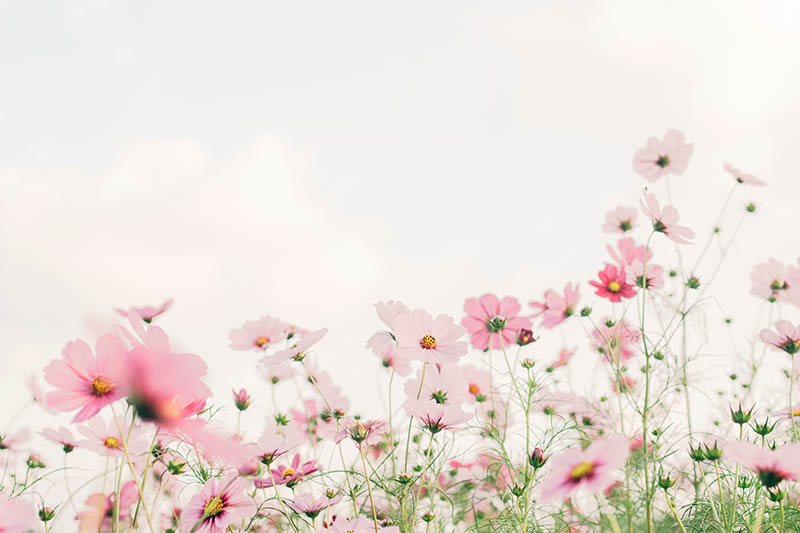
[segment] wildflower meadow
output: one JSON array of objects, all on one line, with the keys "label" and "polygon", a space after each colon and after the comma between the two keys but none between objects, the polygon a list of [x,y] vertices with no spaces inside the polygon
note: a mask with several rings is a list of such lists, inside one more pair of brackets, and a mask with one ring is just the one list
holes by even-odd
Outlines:
[{"label": "wildflower meadow", "polygon": [[[180,302],[116,308],[117,325],[98,338],[64,339],[63,350],[29,380],[31,401],[5,407],[0,436],[0,533],[79,531],[85,533],[138,531],[196,533],[249,532],[337,533],[488,532],[800,532],[800,364],[800,265],[797,250],[783,250],[784,258],[749,258],[750,268],[718,279],[735,247],[738,230],[760,214],[757,199],[765,180],[722,160],[718,165],[719,194],[706,199],[702,225],[687,225],[680,205],[673,205],[672,188],[692,174],[693,142],[672,128],[631,148],[631,176],[639,180],[625,205],[609,205],[605,220],[581,220],[604,229],[608,253],[584,258],[585,279],[565,279],[559,287],[531,286],[527,294],[464,294],[456,316],[395,299],[375,302],[374,335],[364,339],[361,353],[331,354],[326,347],[327,328],[296,324],[265,307],[262,316],[229,326],[229,357],[245,358],[263,380],[259,387],[210,390],[202,346],[187,354],[159,323],[165,313],[180,313]],[[378,369],[382,398],[373,405],[357,405],[317,362],[334,357],[343,364]],[[715,296],[739,291],[757,318],[740,323]],[[722,338],[722,348],[708,353],[709,337]],[[33,424],[28,414],[35,408],[48,424]],[[727,287],[719,279],[739,279]]]}]

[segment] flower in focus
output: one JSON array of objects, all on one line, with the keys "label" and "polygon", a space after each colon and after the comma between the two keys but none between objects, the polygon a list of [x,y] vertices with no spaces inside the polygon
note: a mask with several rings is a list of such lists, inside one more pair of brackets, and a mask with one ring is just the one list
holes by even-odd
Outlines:
[{"label": "flower in focus", "polygon": [[265,366],[272,366],[290,360],[301,361],[306,355],[307,351],[324,337],[327,332],[327,328],[323,328],[303,335],[300,340],[288,348],[278,351],[271,355],[266,355],[259,360],[259,363]]},{"label": "flower in focus", "polygon": [[131,307],[129,311],[119,308],[114,308],[122,317],[128,317],[131,312],[137,314],[144,322],[149,323],[156,317],[167,311],[173,305],[173,300],[170,298],[165,301],[158,307],[151,306]]},{"label": "flower in focus", "polygon": [[467,421],[471,419],[472,415],[468,414],[461,410],[459,406],[438,403],[430,401],[413,399],[408,399],[405,404],[405,408],[408,413],[416,418],[421,422],[422,426],[433,434],[435,434],[443,430],[451,430]]},{"label": "flower in focus", "polygon": [[33,506],[25,497],[17,497],[10,499],[4,494],[0,492],[0,532],[5,533],[23,533],[31,531],[38,531],[38,519]]},{"label": "flower in focus", "polygon": [[750,174],[743,173],[742,171],[726,162],[724,165],[724,170],[732,175],[737,183],[742,184],[748,184],[756,186],[762,186],[766,185],[766,182]]},{"label": "flower in focus", "polygon": [[454,362],[467,353],[468,347],[467,342],[457,340],[464,335],[465,329],[454,323],[452,318],[443,314],[437,315],[435,319],[428,313],[420,308],[411,313],[399,315],[396,320],[395,334],[398,344],[398,356],[403,358],[438,364]]},{"label": "flower in focus", "polygon": [[800,324],[794,326],[789,322],[785,320],[781,320],[776,323],[776,332],[769,329],[763,329],[760,333],[760,337],[762,341],[771,346],[772,349],[786,352],[792,356],[800,351]]},{"label": "flower in focus", "polygon": [[605,222],[602,227],[603,231],[610,233],[626,233],[634,228],[638,214],[637,210],[632,207],[628,207],[618,206],[617,208],[606,213]]},{"label": "flower in focus", "polygon": [[461,322],[470,335],[472,345],[479,350],[485,350],[489,348],[500,349],[513,345],[520,329],[532,329],[530,319],[518,316],[521,308],[517,299],[509,296],[505,297],[501,300],[492,294],[485,294],[479,298],[470,298],[465,301],[464,308],[467,315]]},{"label": "flower in focus", "polygon": [[289,466],[281,465],[274,469],[271,469],[272,478],[258,479],[254,481],[257,488],[267,488],[273,486],[273,477],[276,485],[285,485],[290,488],[301,482],[305,476],[319,470],[319,465],[313,460],[305,462],[301,464],[300,454],[296,454]]},{"label": "flower in focus", "polygon": [[236,474],[230,474],[222,479],[212,479],[206,482],[203,488],[191,498],[181,515],[180,526],[181,533],[197,532],[214,533],[224,533],[231,526],[236,526],[256,513],[256,505],[245,492],[244,486],[241,480],[236,478]]},{"label": "flower in focus", "polygon": [[629,444],[628,439],[621,437],[612,437],[595,441],[585,450],[571,449],[564,452],[550,460],[551,470],[542,483],[541,501],[560,501],[565,499],[574,491],[581,488],[591,493],[598,493],[602,492],[612,485],[619,479],[618,470],[624,466],[629,453]]},{"label": "flower in focus", "polygon": [[643,289],[661,289],[664,285],[664,271],[661,266],[649,263],[645,264],[636,259],[628,268],[626,278],[628,283]]},{"label": "flower in focus", "polygon": [[627,282],[625,268],[619,268],[611,264],[607,264],[604,270],[599,271],[598,275],[600,282],[592,280],[588,283],[596,288],[595,294],[608,299],[612,302],[620,302],[622,298],[631,298],[635,296],[636,292],[631,284]]},{"label": "flower in focus", "polygon": [[745,441],[735,441],[727,444],[724,448],[724,457],[735,461],[744,467],[756,473],[764,486],[771,489],[785,479],[796,481],[800,480],[800,443],[792,443],[783,445],[773,451]]},{"label": "flower in focus", "polygon": [[290,329],[289,325],[277,319],[270,316],[264,316],[257,320],[245,322],[241,329],[233,329],[229,334],[232,349],[241,351],[252,350],[263,351],[274,344],[287,339]]},{"label": "flower in focus", "polygon": [[51,428],[47,428],[41,431],[42,436],[49,440],[62,446],[64,453],[71,453],[77,446],[76,442],[70,430],[64,427],[61,427],[56,430]]},{"label": "flower in focus", "polygon": [[62,351],[62,359],[52,361],[44,370],[45,380],[58,389],[47,394],[47,404],[58,411],[69,411],[80,409],[73,419],[76,424],[94,416],[105,406],[114,402],[122,396],[120,386],[123,378],[122,365],[125,349],[120,340],[113,335],[103,335],[96,343],[96,358],[86,342],[79,340],[68,343]]},{"label": "flower in focus", "polygon": [[534,317],[543,316],[542,326],[551,328],[561,323],[574,314],[579,298],[579,288],[578,284],[567,283],[564,289],[564,295],[562,296],[554,290],[546,290],[544,297],[544,302],[537,302],[533,301],[528,305],[539,310],[533,315]]},{"label": "flower in focus", "polygon": [[646,147],[636,152],[633,162],[633,169],[648,181],[654,181],[666,174],[682,175],[685,171],[693,151],[693,144],[685,142],[685,136],[676,130],[671,129],[666,132],[663,141],[653,137],[648,139]]},{"label": "flower in focus", "polygon": [[665,205],[662,210],[656,197],[644,190],[644,201],[640,200],[640,206],[645,215],[649,217],[653,225],[653,231],[662,233],[670,239],[680,244],[691,244],[690,239],[695,237],[694,232],[688,227],[677,225],[679,219],[679,215],[677,209],[670,205]]},{"label": "flower in focus", "polygon": [[[116,505],[116,492],[107,494],[96,493],[89,496],[85,502],[86,508],[75,517],[79,522],[79,533],[95,533],[99,531],[111,531]],[[133,480],[125,483],[120,489],[119,512],[120,523],[124,523],[129,518],[131,506],[138,500],[138,492]]]}]

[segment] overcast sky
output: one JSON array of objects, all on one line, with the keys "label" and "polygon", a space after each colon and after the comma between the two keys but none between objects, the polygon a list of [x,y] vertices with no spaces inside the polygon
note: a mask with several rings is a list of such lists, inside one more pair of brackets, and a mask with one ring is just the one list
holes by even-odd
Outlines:
[{"label": "overcast sky", "polygon": [[[152,303],[174,296],[175,307],[159,322],[182,347],[207,357],[217,391],[255,382],[249,372],[255,357],[228,350],[228,330],[267,313],[312,328],[330,328],[318,359],[360,402],[374,398],[376,360],[364,348],[364,342],[380,325],[371,303],[391,298],[461,319],[463,299],[489,291],[530,301],[549,287],[592,278],[605,259],[602,215],[617,204],[635,205],[646,182],[632,172],[631,159],[648,138],[679,128],[696,147],[687,174],[673,181],[676,204],[687,224],[705,237],[731,182],[721,167],[726,160],[770,182],[766,189],[741,191],[735,206],[757,199],[761,214],[744,226],[722,275],[728,304],[755,303],[748,295],[750,266],[772,256],[792,263],[799,255],[797,139],[800,122],[800,4],[793,2],[434,2],[290,2],[88,2],[40,3],[0,1],[0,338],[5,378],[38,371],[72,338],[92,339],[113,317],[111,306]],[[22,382],[4,382],[0,399],[19,404],[27,394]],[[600,305],[583,282],[583,303]],[[586,343],[578,336],[568,340],[586,351]],[[664,195],[663,182],[651,189]]]}]

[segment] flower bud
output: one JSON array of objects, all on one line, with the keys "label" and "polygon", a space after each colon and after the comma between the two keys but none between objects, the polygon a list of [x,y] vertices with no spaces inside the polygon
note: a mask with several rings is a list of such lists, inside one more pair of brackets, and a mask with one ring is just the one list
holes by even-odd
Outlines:
[{"label": "flower bud", "polygon": [[769,423],[769,418],[767,417],[765,421],[761,425],[757,422],[751,425],[751,427],[755,433],[763,437],[764,437],[772,432],[777,424],[777,422],[771,425]]},{"label": "flower bud", "polygon": [[592,309],[591,307],[586,306],[581,309],[580,314],[581,317],[588,317],[591,315]]},{"label": "flower bud", "polygon": [[243,411],[247,409],[250,405],[251,399],[246,390],[243,388],[238,391],[233,390],[234,402],[235,406],[239,411]]},{"label": "flower bud", "polygon": [[[747,412],[743,411],[742,406],[740,401],[737,409],[733,410],[730,406],[729,409],[731,414],[731,418],[734,423],[739,425],[743,425],[749,422],[751,418],[753,407],[750,408]],[[734,377],[731,379],[735,379],[735,375]]]},{"label": "flower bud", "polygon": [[698,445],[696,449],[691,447],[690,444],[689,451],[689,455],[692,460],[698,462],[702,462],[706,460],[706,456],[702,448],[702,445]]},{"label": "flower bud", "polygon": [[547,461],[547,458],[541,448],[536,447],[529,457],[529,464],[535,469],[541,468]]},{"label": "flower bud", "polygon": [[715,462],[722,458],[723,452],[718,446],[715,440],[713,448],[708,446],[706,443],[705,448],[705,455],[708,460]]},{"label": "flower bud", "polygon": [[661,488],[666,491],[667,490],[675,485],[676,481],[675,479],[672,479],[668,476],[662,476],[664,477],[659,477],[659,479],[658,483],[660,487]]}]

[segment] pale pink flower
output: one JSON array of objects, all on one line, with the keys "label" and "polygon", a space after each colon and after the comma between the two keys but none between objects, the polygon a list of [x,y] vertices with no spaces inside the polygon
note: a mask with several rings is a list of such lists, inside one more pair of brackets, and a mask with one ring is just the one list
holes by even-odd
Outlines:
[{"label": "pale pink flower", "polygon": [[165,301],[159,306],[152,306],[132,307],[128,310],[118,308],[114,308],[118,313],[124,317],[128,317],[131,312],[137,314],[144,322],[149,323],[156,317],[167,311],[171,306],[174,300],[170,298]]},{"label": "pale pink flower", "polygon": [[62,446],[64,453],[69,453],[77,447],[77,443],[69,429],[65,427],[60,427],[56,430],[51,428],[47,428],[41,431],[41,435],[47,439]]},{"label": "pale pink flower", "polygon": [[626,272],[627,282],[632,285],[648,290],[655,289],[661,289],[664,285],[664,270],[661,266],[648,262],[646,265],[639,260],[635,260],[628,268]]},{"label": "pale pink flower", "polygon": [[648,139],[646,147],[636,152],[633,162],[633,169],[648,181],[654,181],[666,174],[682,175],[685,171],[693,151],[693,144],[685,142],[685,137],[681,132],[671,129],[666,132],[663,141],[653,137]]},{"label": "pale pink flower", "polygon": [[473,416],[462,411],[457,405],[441,404],[431,401],[424,400],[408,399],[404,405],[407,412],[419,420],[423,427],[433,434],[435,434],[443,430],[451,430],[467,421]]},{"label": "pale pink flower", "polygon": [[463,378],[463,383],[466,385],[467,399],[472,402],[479,403],[485,402],[491,394],[491,377],[488,371],[476,367],[471,365],[464,365],[459,367]]},{"label": "pale pink flower", "polygon": [[566,283],[563,296],[554,290],[546,290],[544,297],[544,302],[537,302],[533,301],[528,304],[538,310],[532,317],[543,316],[542,324],[544,327],[551,328],[561,323],[574,314],[579,298],[579,284]]},{"label": "pale pink flower", "polygon": [[130,434],[126,431],[129,426],[124,420],[119,423],[125,432],[121,434],[119,428],[113,420],[103,421],[101,417],[95,417],[77,428],[79,433],[86,438],[77,442],[77,446],[93,451],[102,456],[118,458],[124,456],[124,441],[127,440],[128,455],[132,458],[137,454],[148,449],[147,445],[139,429],[135,426]]},{"label": "pale pink flower", "polygon": [[577,349],[576,347],[571,349],[564,347],[559,351],[558,360],[551,364],[548,370],[550,370],[564,366],[565,366],[575,353],[576,353]]},{"label": "pale pink flower", "polygon": [[617,362],[625,361],[634,355],[635,344],[639,338],[639,333],[624,320],[617,321],[619,322],[607,321],[598,325],[597,329],[592,331],[592,340],[595,347],[605,358],[609,362],[613,360]]},{"label": "pale pink flower", "polygon": [[26,379],[26,383],[31,394],[33,401],[38,404],[44,409],[49,412],[55,412],[55,410],[47,404],[45,392],[40,385],[39,380],[36,374],[29,374]]},{"label": "pale pink flower", "polygon": [[26,497],[17,497],[10,499],[4,494],[0,492],[0,533],[26,533],[30,531],[38,531],[39,520],[32,504]]},{"label": "pale pink flower", "polygon": [[[96,493],[89,496],[85,502],[86,508],[75,517],[79,522],[79,533],[96,533],[100,531],[111,531],[113,518],[116,507],[116,492],[112,491],[107,494]],[[120,489],[119,514],[120,523],[124,524],[130,516],[131,507],[138,499],[138,493],[135,482],[131,480],[122,485]]]},{"label": "pale pink flower", "polygon": [[264,316],[257,320],[245,322],[241,329],[233,329],[229,334],[232,349],[245,351],[250,350],[262,351],[275,344],[287,339],[290,331],[290,325],[270,316]]},{"label": "pale pink flower", "polygon": [[256,506],[252,499],[246,494],[244,486],[241,480],[236,478],[236,474],[230,474],[222,479],[212,479],[207,482],[202,489],[192,497],[181,515],[180,526],[181,533],[197,532],[202,533],[224,533],[230,525],[235,528],[242,527],[243,523],[257,512]]},{"label": "pale pink flower", "polygon": [[748,469],[758,474],[762,484],[768,488],[774,487],[783,480],[800,481],[800,443],[790,443],[779,447],[774,451],[766,449],[746,441],[735,441],[727,444],[724,448],[724,458],[733,460]]},{"label": "pale pink flower", "polygon": [[676,208],[670,205],[665,205],[662,210],[656,197],[644,190],[644,201],[640,200],[640,206],[645,215],[649,217],[653,225],[653,231],[662,233],[670,239],[680,244],[691,244],[690,240],[695,237],[694,232],[688,227],[677,225],[679,218],[679,214]]},{"label": "pale pink flower", "polygon": [[776,332],[769,329],[762,329],[760,336],[761,340],[767,344],[774,350],[783,351],[791,355],[797,354],[800,350],[800,324],[794,326],[789,322],[785,320],[781,320],[776,323]]},{"label": "pale pink flower", "polygon": [[485,350],[489,348],[500,349],[513,345],[520,329],[532,329],[530,319],[519,315],[521,308],[517,299],[509,296],[505,297],[501,300],[492,294],[485,294],[478,298],[469,298],[465,301],[464,308],[467,315],[461,322],[470,335],[472,345],[479,350]]},{"label": "pale pink flower", "polygon": [[453,363],[467,353],[468,347],[467,342],[458,340],[464,335],[465,329],[454,323],[452,318],[443,314],[437,315],[435,319],[425,310],[418,309],[410,313],[399,315],[396,320],[395,329],[395,334],[398,344],[398,356],[410,360],[417,360],[436,364]]},{"label": "pale pink flower", "polygon": [[397,345],[393,338],[389,336],[388,332],[378,332],[369,340],[374,340],[377,336],[385,334],[390,339],[388,343],[379,342],[379,344],[374,342],[368,346],[372,348],[374,354],[380,358],[382,367],[394,370],[399,376],[408,376],[412,371],[411,361],[397,356]]},{"label": "pale pink flower", "polygon": [[638,213],[634,207],[628,207],[618,206],[617,208],[606,213],[606,217],[605,222],[602,227],[603,231],[610,233],[625,233],[633,229],[635,226]]},{"label": "pale pink flower", "polygon": [[752,283],[751,293],[757,296],[768,300],[772,302],[777,301],[791,301],[789,289],[795,285],[794,280],[796,267],[786,265],[776,259],[770,258],[767,262],[756,265],[751,272],[750,276]]},{"label": "pale pink flower", "polygon": [[295,409],[290,410],[290,414],[292,418],[298,425],[303,434],[308,435],[314,442],[318,439],[332,438],[338,431],[336,421],[334,417],[328,410],[326,406],[322,400],[314,399],[308,399],[303,401],[303,411]]},{"label": "pale pink flower", "polygon": [[305,358],[307,351],[324,337],[327,332],[327,328],[323,328],[303,335],[298,341],[288,348],[280,350],[271,355],[266,355],[259,360],[260,364],[266,366],[273,366],[290,360],[301,361]]},{"label": "pale pink flower", "polygon": [[592,280],[588,283],[596,288],[595,294],[605,298],[612,302],[620,302],[622,298],[631,298],[635,296],[636,292],[632,285],[627,282],[625,268],[607,264],[604,270],[598,271],[599,282]]},{"label": "pale pink flower", "polygon": [[575,448],[567,450],[549,461],[551,472],[543,479],[541,497],[541,501],[562,501],[577,489],[584,489],[591,493],[601,493],[619,479],[619,469],[623,467],[629,454],[629,443],[627,438],[621,437],[612,437],[601,440],[597,440],[584,450]]},{"label": "pale pink flower", "polygon": [[379,302],[374,305],[376,309],[378,316],[389,329],[390,331],[394,329],[397,317],[400,315],[410,313],[408,308],[403,302],[392,300],[384,302]]},{"label": "pale pink flower", "polygon": [[303,442],[304,436],[295,425],[289,425],[287,426],[279,425],[273,420],[269,420],[262,435],[257,442],[256,447],[258,451],[260,461],[268,466],[277,458],[294,449]]},{"label": "pale pink flower", "polygon": [[294,495],[293,502],[288,505],[297,512],[305,515],[313,520],[330,505],[332,506],[340,500],[342,496],[337,496],[329,500],[324,494],[319,496],[314,496],[310,493],[298,493]]},{"label": "pale pink flower", "polygon": [[282,465],[270,470],[273,478],[257,479],[254,482],[256,487],[261,488],[268,488],[273,486],[272,479],[274,479],[276,485],[285,485],[290,488],[292,488],[305,479],[304,477],[319,470],[319,466],[316,461],[312,460],[301,463],[300,455],[296,454],[289,466]]},{"label": "pale pink flower", "polygon": [[392,331],[395,327],[396,318],[400,315],[409,313],[408,308],[402,302],[391,300],[387,302],[381,302],[374,304],[379,317],[389,329],[389,331],[380,331],[373,334],[367,342],[367,347],[384,360],[389,359],[393,359],[396,352],[396,341]]},{"label": "pale pink flower", "polygon": [[45,380],[59,390],[48,393],[47,404],[58,411],[70,411],[79,409],[72,422],[81,422],[94,416],[105,406],[114,402],[122,396],[121,388],[123,377],[122,365],[125,354],[125,348],[117,337],[110,335],[103,335],[96,343],[96,358],[87,343],[81,340],[68,343],[62,351],[62,359],[52,361],[44,370]]},{"label": "pale pink flower", "polygon": [[31,437],[29,428],[23,428],[12,433],[0,434],[0,451],[4,450],[15,451],[20,451],[23,444],[27,443]]},{"label": "pale pink flower", "polygon": [[632,238],[623,238],[618,240],[617,245],[617,251],[611,245],[607,245],[607,249],[614,262],[622,268],[626,268],[635,261],[649,262],[652,257],[652,251],[643,245],[636,245]]},{"label": "pale pink flower", "polygon": [[724,170],[732,175],[737,183],[742,184],[748,184],[756,186],[762,186],[766,185],[766,182],[756,177],[751,174],[747,174],[729,164],[730,163],[724,162]]},{"label": "pale pink flower", "polygon": [[422,369],[418,370],[416,378],[408,380],[404,386],[407,399],[421,399],[449,405],[459,405],[466,401],[469,392],[468,387],[460,368],[453,364],[446,364],[438,368],[428,369],[423,373]]},{"label": "pale pink flower", "polygon": [[349,437],[358,444],[362,443],[366,446],[374,446],[381,442],[386,431],[386,426],[385,422],[378,420],[357,420],[351,417],[346,417],[341,422],[341,429],[334,438],[334,442],[339,443],[343,440]]},{"label": "pale pink flower", "polygon": [[286,365],[277,365],[268,367],[258,366],[259,373],[262,378],[273,385],[277,385],[279,383],[292,377],[296,373],[293,367]]},{"label": "pale pink flower", "polygon": [[[327,527],[323,527],[316,530],[316,533],[375,533],[375,527],[372,519],[360,518],[337,518]],[[379,527],[379,533],[400,533],[398,526],[390,526],[388,527]]]},{"label": "pale pink flower", "polygon": [[344,394],[341,388],[335,384],[330,374],[320,368],[312,362],[307,362],[305,366],[309,380],[314,380],[318,389],[327,402],[326,407],[329,406],[331,411],[347,412],[350,407],[350,401]]}]

